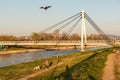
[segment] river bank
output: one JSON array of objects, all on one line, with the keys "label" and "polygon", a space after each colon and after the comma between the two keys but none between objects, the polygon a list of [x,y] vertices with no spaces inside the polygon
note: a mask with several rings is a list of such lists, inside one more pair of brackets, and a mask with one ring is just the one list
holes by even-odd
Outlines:
[{"label": "river bank", "polygon": [[[81,52],[77,52],[69,54],[67,54],[59,56],[59,58],[55,56],[47,58],[50,64],[51,63],[52,63],[49,69],[44,69],[44,65],[41,65],[44,63],[45,59],[41,59],[25,63],[18,64],[9,66],[3,67],[0,68],[0,79],[3,80],[20,80],[18,79],[22,80],[24,77],[24,80],[26,80],[26,77],[28,77],[32,75],[32,74],[36,76],[30,77],[31,78],[33,79],[27,79],[30,80],[39,80],[37,79],[42,80],[55,80],[52,78],[64,78],[64,75],[66,75],[66,71],[70,70],[72,75],[72,78],[76,80],[81,80],[79,79],[84,80],[80,78],[77,77],[79,76],[76,76],[76,73],[84,77],[88,77],[85,75],[91,76],[96,79],[99,77],[100,77],[102,69],[104,65],[104,61],[107,59],[105,59],[108,54],[112,52],[113,49],[109,48],[111,49],[106,48],[108,49],[104,49],[89,51]],[[42,66],[42,68],[37,70],[34,70],[34,67],[39,66],[37,65]],[[66,70],[66,66],[70,66],[68,68],[70,69]],[[35,75],[38,73],[39,73],[41,72],[42,73],[38,75],[40,76]],[[86,72],[86,68],[87,70],[89,72]],[[82,72],[84,74],[79,74]],[[50,75],[53,74],[55,75]],[[67,59],[67,63],[66,61]],[[96,74],[97,72],[97,76]],[[90,76],[89,78],[91,78]],[[83,65],[84,64],[86,65]],[[4,73],[6,74],[3,74]]]},{"label": "river bank", "polygon": [[37,52],[46,51],[42,49],[23,49],[21,50],[7,50],[3,51],[5,50],[1,51],[0,50],[0,55],[11,54],[26,53],[31,52]]},{"label": "river bank", "polygon": [[27,53],[30,52],[38,52],[49,51],[62,50],[71,50],[75,48],[71,47],[53,47],[55,48],[51,48],[39,49],[20,49],[16,50],[18,49],[13,50],[15,49],[11,50],[4,50],[0,51],[0,55],[13,54]]},{"label": "river bank", "polygon": [[[48,51],[61,50],[69,50],[80,49],[80,46],[75,46],[77,47],[73,46],[64,46],[60,47],[55,47],[42,49],[20,49],[16,50],[18,49],[12,50],[6,50],[0,51],[0,55],[13,54],[27,53],[30,52],[39,52]],[[103,47],[101,46],[87,46],[86,49],[99,47]]]}]

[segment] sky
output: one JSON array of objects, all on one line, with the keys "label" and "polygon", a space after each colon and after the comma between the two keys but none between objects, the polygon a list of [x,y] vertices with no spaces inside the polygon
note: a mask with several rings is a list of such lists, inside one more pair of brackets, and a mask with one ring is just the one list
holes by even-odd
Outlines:
[{"label": "sky", "polygon": [[[81,12],[82,9],[86,10],[85,11],[96,23],[105,33],[110,34],[116,35],[120,35],[120,0],[0,0],[0,34],[5,34],[19,36],[25,36],[29,35],[33,32],[39,32],[44,29],[61,21],[77,13]],[[94,29],[93,29],[86,20],[87,25],[86,26],[87,30],[87,34],[88,34],[92,33]],[[46,11],[45,11],[39,8],[42,6],[53,6]],[[80,27],[76,27],[78,28],[76,32],[80,32]]]}]

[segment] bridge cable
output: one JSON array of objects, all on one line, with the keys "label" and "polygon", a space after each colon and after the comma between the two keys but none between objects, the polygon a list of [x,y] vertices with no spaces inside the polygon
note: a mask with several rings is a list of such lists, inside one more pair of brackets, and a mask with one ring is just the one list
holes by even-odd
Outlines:
[{"label": "bridge cable", "polygon": [[72,24],[72,27],[67,31],[67,35],[63,38],[65,39],[69,36],[78,24],[80,22],[81,18],[79,18],[73,26]]},{"label": "bridge cable", "polygon": [[88,21],[98,32],[98,33],[103,34],[105,34],[97,25],[86,13],[85,16],[85,17]]},{"label": "bridge cable", "polygon": [[75,17],[76,16],[80,15],[80,12],[76,14],[60,22],[56,24],[45,29],[40,31],[39,33],[45,32],[51,29],[56,27],[56,26],[60,25],[65,22]]},{"label": "bridge cable", "polygon": [[62,26],[59,28],[57,29],[60,30],[61,30],[67,26],[80,17],[81,16],[78,16],[76,17]]},{"label": "bridge cable", "polygon": [[[74,21],[80,17],[81,16],[78,16],[74,18],[73,19],[62,26],[57,29],[58,30],[60,31],[61,30],[66,27]],[[53,32],[51,33],[50,33],[47,35],[51,34],[52,34],[52,35],[57,33],[58,32],[54,33]],[[44,36],[45,37],[48,35]]]},{"label": "bridge cable", "polygon": [[[97,25],[85,12],[85,17],[90,24],[95,28],[97,32],[103,36],[105,40],[112,40],[107,36],[108,35],[104,33]],[[106,43],[109,44],[111,43],[107,41]]]}]

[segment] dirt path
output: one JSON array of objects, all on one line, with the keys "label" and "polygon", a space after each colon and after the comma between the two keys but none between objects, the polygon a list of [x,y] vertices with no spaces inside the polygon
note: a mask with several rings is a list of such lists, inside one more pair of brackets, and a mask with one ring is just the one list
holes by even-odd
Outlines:
[{"label": "dirt path", "polygon": [[[120,80],[120,49],[115,49],[112,54],[108,55],[107,60],[105,64],[105,69],[104,67],[103,75],[102,79],[105,80]],[[117,73],[117,74],[116,75],[116,73]]]},{"label": "dirt path", "polygon": [[102,80],[114,80],[114,64],[115,54],[113,53],[109,55],[108,54],[107,60],[105,64],[105,68],[104,68]]},{"label": "dirt path", "polygon": [[[57,64],[53,66],[46,70],[42,70],[37,72],[24,77],[17,80],[26,80],[33,77],[37,76],[43,73],[53,69],[57,67],[58,66],[63,65],[61,64],[67,63],[77,58],[83,57],[88,55],[92,55],[91,54],[87,54],[85,55],[74,57],[70,59],[69,60],[69,61],[66,62],[66,58],[64,61]],[[68,59],[67,59],[67,60],[68,60]]]}]

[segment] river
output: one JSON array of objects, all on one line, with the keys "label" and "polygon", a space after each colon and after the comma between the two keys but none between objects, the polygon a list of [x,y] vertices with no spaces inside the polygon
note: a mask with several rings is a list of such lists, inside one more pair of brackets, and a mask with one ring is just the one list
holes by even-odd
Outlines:
[{"label": "river", "polygon": [[[67,54],[74,52],[78,52],[81,50],[59,50],[57,51],[52,51],[38,52],[23,53],[19,54],[14,54],[0,55],[0,67],[10,66],[11,65],[23,63],[32,61],[44,58],[49,57],[60,55]],[[89,50],[93,50],[103,48],[108,48],[106,47],[97,47],[95,48],[89,48]]]}]

